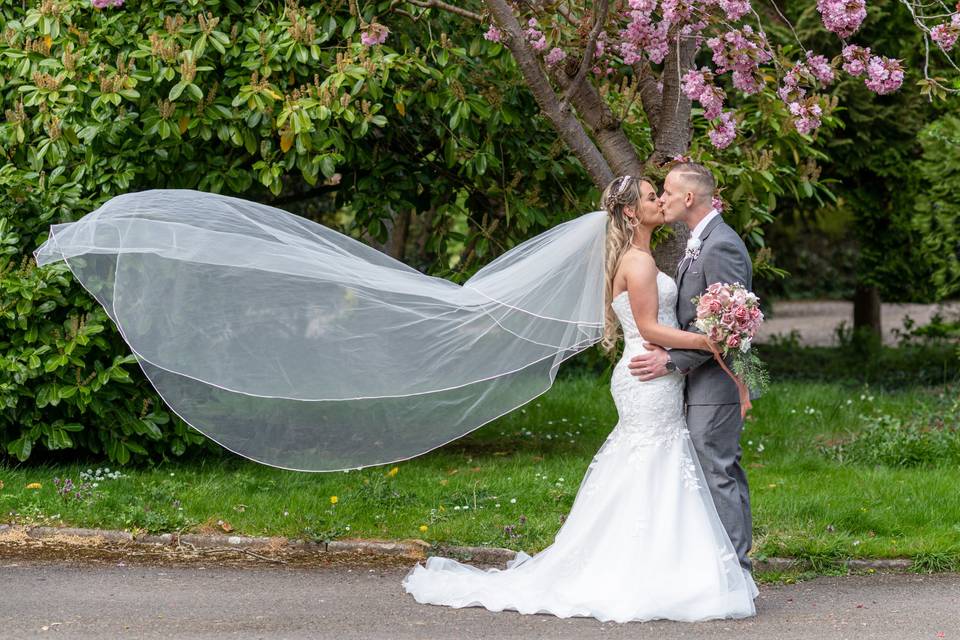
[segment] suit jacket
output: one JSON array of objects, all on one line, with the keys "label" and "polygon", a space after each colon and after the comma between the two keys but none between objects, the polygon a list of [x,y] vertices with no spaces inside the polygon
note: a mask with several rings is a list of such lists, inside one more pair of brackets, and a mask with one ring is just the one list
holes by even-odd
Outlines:
[{"label": "suit jacket", "polygon": [[[704,293],[708,285],[716,283],[740,283],[752,290],[752,263],[747,250],[740,236],[718,216],[708,223],[701,235],[702,242],[699,254],[693,261],[682,262],[677,274],[678,298],[677,318],[682,329],[699,332],[693,324],[696,319],[696,308],[691,299]],[[686,401],[688,405],[717,405],[739,403],[739,398],[736,385],[707,351],[672,349],[669,356],[680,370],[687,370]]]}]

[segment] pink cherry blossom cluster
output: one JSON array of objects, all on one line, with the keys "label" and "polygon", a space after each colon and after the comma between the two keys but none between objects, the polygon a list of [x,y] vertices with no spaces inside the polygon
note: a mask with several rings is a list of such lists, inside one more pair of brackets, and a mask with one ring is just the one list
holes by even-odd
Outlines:
[{"label": "pink cherry blossom cluster", "polygon": [[527,24],[528,28],[523,33],[534,50],[539,52],[545,49],[547,45],[546,37],[538,28],[538,21],[534,18],[530,18]]},{"label": "pink cherry blossom cluster", "polygon": [[841,38],[846,39],[857,31],[866,17],[866,5],[865,0],[817,0],[817,10],[821,15],[824,26],[829,30],[835,33]]},{"label": "pink cherry blossom cluster", "polygon": [[699,70],[689,70],[682,79],[682,89],[687,97],[692,100],[700,102],[704,109],[704,115],[708,120],[712,120],[720,116],[724,102],[725,95],[722,89],[711,82],[712,75],[706,67]]},{"label": "pink cherry blossom cluster", "polygon": [[796,101],[788,103],[788,108],[794,119],[793,123],[799,133],[809,135],[821,125],[822,108],[815,96],[802,101]]},{"label": "pink cherry blossom cluster", "polygon": [[884,57],[872,56],[867,65],[867,76],[865,84],[869,89],[881,95],[891,93],[899,89],[904,79],[904,71],[900,60]]},{"label": "pink cherry blossom cluster", "polygon": [[97,9],[103,9],[111,7],[120,7],[124,5],[124,0],[91,0],[91,6]]},{"label": "pink cherry blossom cluster", "polygon": [[708,132],[708,137],[715,148],[720,149],[726,148],[736,137],[737,132],[735,115],[733,111],[725,111],[716,120],[714,125]]},{"label": "pink cherry blossom cluster", "polygon": [[749,351],[753,339],[762,324],[764,317],[759,304],[759,298],[740,283],[729,284],[723,283],[716,283],[709,286],[704,294],[694,299],[697,311],[696,327],[722,349],[724,355],[728,354],[730,350]]},{"label": "pink cherry blossom cluster", "polygon": [[548,66],[553,66],[564,60],[566,57],[566,52],[558,47],[554,47],[545,57],[545,61]]},{"label": "pink cherry blossom cluster", "polygon": [[642,60],[644,54],[654,63],[659,64],[664,60],[669,50],[669,33],[670,23],[665,20],[654,22],[653,12],[657,5],[656,0],[630,0],[629,5],[631,10],[626,13],[628,21],[627,26],[620,31],[620,54],[625,64],[631,65]]},{"label": "pink cherry blossom cluster", "polygon": [[960,36],[960,11],[952,15],[949,23],[944,23],[934,26],[930,31],[930,37],[936,43],[945,51],[950,51]]},{"label": "pink cherry blossom cluster", "polygon": [[819,96],[815,95],[807,97],[807,90],[803,83],[812,84],[815,80],[822,86],[827,86],[835,80],[835,70],[826,57],[808,52],[804,61],[797,61],[794,65],[784,76],[783,83],[776,93],[786,105],[792,117],[795,128],[802,134],[810,134],[820,126],[823,112]]},{"label": "pink cherry blossom cluster", "polygon": [[371,22],[361,34],[361,43],[368,47],[383,44],[386,40],[390,32],[389,28],[376,22]]},{"label": "pink cherry blossom cluster", "polygon": [[724,12],[729,21],[734,22],[738,20],[751,11],[751,5],[749,0],[719,0],[719,6]]},{"label": "pink cherry blossom cluster", "polygon": [[757,93],[762,86],[758,78],[759,65],[770,61],[774,57],[763,34],[755,33],[750,25],[745,25],[742,30],[729,30],[721,36],[708,39],[706,44],[713,52],[712,58],[718,74],[732,72],[732,80],[735,88],[749,94]]},{"label": "pink cherry blossom cluster", "polygon": [[853,45],[848,45],[842,50],[843,69],[852,76],[857,77],[866,73],[865,84],[869,89],[879,94],[888,94],[900,88],[904,78],[904,71],[900,60],[879,56],[872,55],[870,48]]},{"label": "pink cherry blossom cluster", "polygon": [[497,43],[501,42],[502,38],[502,33],[495,25],[491,25],[487,31],[484,35],[484,38],[489,41]]}]

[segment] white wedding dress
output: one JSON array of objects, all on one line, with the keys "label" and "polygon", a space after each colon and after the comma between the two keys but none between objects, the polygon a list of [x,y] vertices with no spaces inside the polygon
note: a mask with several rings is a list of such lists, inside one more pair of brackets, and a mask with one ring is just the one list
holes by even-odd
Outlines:
[{"label": "white wedding dress", "polygon": [[[481,606],[493,611],[514,610],[524,614],[547,613],[560,617],[581,616],[619,622],[665,619],[688,621],[753,616],[757,589],[749,573],[743,570],[718,516],[690,440],[683,412],[683,378],[675,373],[647,382],[638,381],[627,369],[630,358],[645,351],[630,308],[626,291],[614,298],[612,305],[624,329],[625,349],[612,374],[611,390],[620,420],[590,464],[568,516],[552,545],[532,557],[520,551],[504,570],[484,570],[441,557],[429,557],[425,567],[417,563],[402,583],[418,602],[456,607]],[[671,278],[660,271],[657,278],[659,297],[658,323],[677,328],[676,312],[677,286]]]}]

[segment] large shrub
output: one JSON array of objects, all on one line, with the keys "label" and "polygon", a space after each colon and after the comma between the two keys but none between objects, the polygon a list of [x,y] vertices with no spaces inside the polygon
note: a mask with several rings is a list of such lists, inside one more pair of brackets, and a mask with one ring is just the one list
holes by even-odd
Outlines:
[{"label": "large shrub", "polygon": [[512,60],[479,35],[449,38],[439,20],[395,30],[391,47],[362,45],[359,30],[366,22],[343,3],[302,7],[296,3],[148,2],[99,10],[86,1],[40,2],[25,10],[21,1],[0,0],[0,195],[0,451],[23,461],[38,450],[77,449],[105,455],[117,462],[179,454],[206,440],[165,409],[103,311],[74,281],[64,264],[37,270],[30,257],[52,223],[75,220],[117,193],[155,187],[176,187],[237,194],[294,210],[371,242],[425,270],[454,277],[453,266],[475,269],[514,235],[557,222],[542,215],[547,202],[560,218],[584,211],[590,186],[576,162],[563,156],[528,93],[513,83]]}]

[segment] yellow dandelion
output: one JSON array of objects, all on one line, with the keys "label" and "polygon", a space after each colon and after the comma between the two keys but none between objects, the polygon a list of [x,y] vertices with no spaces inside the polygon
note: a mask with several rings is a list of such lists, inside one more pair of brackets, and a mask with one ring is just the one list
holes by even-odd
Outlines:
[{"label": "yellow dandelion", "polygon": [[396,476],[399,470],[399,468],[398,467],[394,467],[388,471],[386,475],[390,477],[392,477]]},{"label": "yellow dandelion", "polygon": [[420,525],[419,530],[420,532],[424,533],[428,531],[428,526],[426,525]]},{"label": "yellow dandelion", "polygon": [[338,497],[336,496],[331,496],[330,499],[330,503],[335,505],[338,501]]},{"label": "yellow dandelion", "polygon": [[28,489],[40,489],[42,486],[42,484],[38,482],[34,482],[26,485],[27,490]]}]

